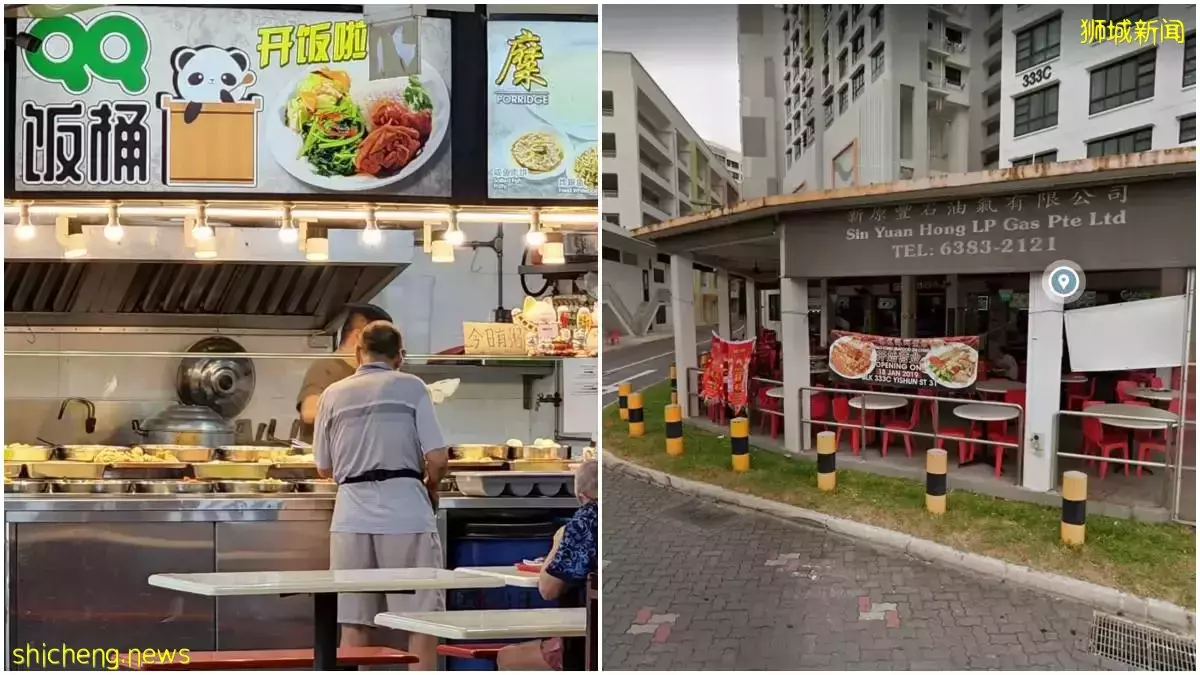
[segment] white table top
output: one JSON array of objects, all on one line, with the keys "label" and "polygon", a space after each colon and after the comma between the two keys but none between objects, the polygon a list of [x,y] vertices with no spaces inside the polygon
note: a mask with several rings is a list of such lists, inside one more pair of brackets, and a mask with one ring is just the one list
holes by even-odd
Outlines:
[{"label": "white table top", "polygon": [[976,390],[992,393],[1003,393],[1012,390],[1025,388],[1025,383],[1010,380],[998,379],[990,379],[977,382],[975,386]]},{"label": "white table top", "polygon": [[1002,421],[1014,419],[1020,414],[1016,408],[979,403],[956,406],[953,411],[954,415],[963,419],[978,421]]},{"label": "white table top", "polygon": [[156,574],[149,577],[148,583],[153,586],[204,596],[236,596],[346,592],[390,592],[415,590],[497,588],[506,585],[502,579],[457,571],[431,568],[408,568],[402,569],[325,570],[265,572],[237,572],[174,574]]},{"label": "white table top", "polygon": [[1139,420],[1100,418],[1102,424],[1126,429],[1143,430],[1158,430],[1168,428],[1172,422],[1178,422],[1178,415],[1164,410],[1147,406],[1139,406],[1124,404],[1104,404],[1086,408],[1084,412],[1102,414],[1109,414],[1160,419],[1164,421],[1160,422],[1145,420]]},{"label": "white table top", "polygon": [[534,588],[538,588],[539,575],[536,573],[518,570],[515,565],[503,566],[467,567],[456,568],[455,571],[493,577],[502,579],[507,586]]},{"label": "white table top", "polygon": [[852,407],[860,409],[864,407],[869,410],[882,410],[897,409],[907,405],[907,400],[899,397],[893,396],[874,394],[868,394],[866,395],[853,397],[847,403]]},{"label": "white table top", "polygon": [[777,398],[781,399],[784,398],[784,391],[785,391],[783,387],[776,387],[766,391],[766,396],[773,398]]},{"label": "white table top", "polygon": [[1078,374],[1063,374],[1061,377],[1061,382],[1068,384],[1076,384],[1085,383],[1089,380],[1086,375]]},{"label": "white table top", "polygon": [[1148,388],[1141,387],[1137,388],[1130,388],[1125,391],[1127,395],[1147,400],[1163,402],[1174,400],[1179,397],[1180,393],[1178,390],[1157,391]]},{"label": "white table top", "polygon": [[415,613],[381,613],[375,616],[375,623],[380,626],[449,639],[468,640],[480,640],[565,637],[586,637],[586,610],[582,608],[541,608],[535,609],[475,610]]}]

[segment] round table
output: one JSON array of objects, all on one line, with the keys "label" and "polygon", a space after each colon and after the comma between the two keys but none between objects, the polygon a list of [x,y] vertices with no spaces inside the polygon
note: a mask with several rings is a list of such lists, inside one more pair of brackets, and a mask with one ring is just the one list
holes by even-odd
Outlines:
[{"label": "round table", "polygon": [[848,404],[852,407],[859,409],[865,409],[870,411],[879,410],[892,410],[904,407],[907,403],[906,399],[900,397],[874,394],[867,394],[860,396],[856,396],[849,399]]},{"label": "round table", "polygon": [[1157,403],[1167,403],[1179,397],[1181,393],[1177,390],[1158,390],[1142,387],[1131,388],[1124,391],[1127,395]]},{"label": "round table", "polygon": [[[1084,412],[1104,415],[1108,414],[1135,417],[1152,418],[1162,421],[1103,418],[1099,418],[1102,424],[1127,430],[1130,457],[1136,457],[1136,432],[1150,430],[1166,430],[1174,423],[1179,422],[1179,417],[1175,413],[1147,406],[1140,406],[1125,404],[1103,404],[1087,408]],[[1143,468],[1146,472],[1153,473],[1149,468]]]},{"label": "round table", "polygon": [[766,391],[766,396],[773,398],[780,399],[784,398],[784,394],[785,390],[783,387],[776,387]]},{"label": "round table", "polygon": [[1087,375],[1078,374],[1063,374],[1060,381],[1064,384],[1082,384],[1088,381]]},{"label": "round table", "polygon": [[[1014,419],[1019,416],[1019,411],[1013,407],[976,403],[956,406],[953,411],[954,415],[964,420],[983,422],[983,440],[989,440],[989,422],[1001,422]],[[994,454],[994,446],[986,445],[985,448],[989,455],[989,462]],[[978,462],[978,460],[973,460],[959,465],[966,466]]]},{"label": "round table", "polygon": [[982,392],[998,394],[1003,394],[1011,390],[1025,389],[1025,383],[1011,380],[999,379],[990,379],[977,382],[975,385],[975,389]]}]

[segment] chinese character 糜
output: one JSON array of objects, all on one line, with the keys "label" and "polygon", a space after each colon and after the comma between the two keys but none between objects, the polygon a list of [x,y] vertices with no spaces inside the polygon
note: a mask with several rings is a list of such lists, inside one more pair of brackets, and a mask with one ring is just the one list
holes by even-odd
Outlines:
[{"label": "chinese character \u7cdc", "polygon": [[508,41],[509,50],[504,64],[496,80],[497,85],[503,84],[511,71],[513,85],[524,87],[528,92],[535,84],[544,87],[549,85],[542,74],[540,63],[544,56],[542,50],[541,37],[528,29],[523,28],[519,34]]}]

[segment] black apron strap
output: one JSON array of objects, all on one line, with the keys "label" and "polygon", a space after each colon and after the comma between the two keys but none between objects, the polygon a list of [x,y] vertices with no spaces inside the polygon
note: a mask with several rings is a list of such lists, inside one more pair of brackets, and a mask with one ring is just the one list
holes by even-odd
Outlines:
[{"label": "black apron strap", "polygon": [[411,478],[419,481],[423,479],[421,472],[411,469],[372,469],[357,475],[349,477],[343,480],[341,484],[347,484],[369,482],[380,482],[396,478]]}]

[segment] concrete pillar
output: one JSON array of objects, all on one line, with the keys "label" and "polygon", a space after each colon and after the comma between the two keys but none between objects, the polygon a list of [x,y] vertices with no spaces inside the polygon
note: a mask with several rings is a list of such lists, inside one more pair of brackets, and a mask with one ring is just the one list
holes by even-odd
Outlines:
[{"label": "concrete pillar", "polygon": [[821,279],[819,283],[819,291],[821,300],[820,305],[820,345],[823,349],[828,347],[829,335],[834,307],[830,302],[830,297],[827,279]]},{"label": "concrete pillar", "polygon": [[1056,435],[1060,405],[1063,326],[1063,305],[1042,290],[1042,272],[1030,273],[1030,291],[1026,378],[1026,414],[1023,446],[1023,470],[1022,483],[1025,488],[1038,491],[1048,491],[1056,485],[1052,450],[1057,444]]},{"label": "concrete pillar", "polygon": [[744,280],[743,291],[745,295],[745,305],[746,309],[745,324],[745,339],[756,338],[758,334],[759,310],[758,306],[759,300],[759,295],[756,282],[748,278]]},{"label": "concrete pillar", "polygon": [[718,269],[716,275],[718,334],[726,340],[732,340],[731,326],[730,287],[728,270]]},{"label": "concrete pillar", "polygon": [[961,334],[961,324],[962,320],[960,316],[962,313],[959,301],[959,278],[957,274],[947,275],[946,295],[945,296],[947,318],[946,324],[949,335],[956,336]]},{"label": "concrete pillar", "polygon": [[692,414],[690,394],[691,380],[689,376],[689,369],[695,369],[698,365],[697,346],[696,342],[695,289],[692,260],[690,256],[676,254],[671,256],[670,275],[672,326],[674,334],[675,361],[677,368],[677,384],[678,398],[686,414]]},{"label": "concrete pillar", "polygon": [[781,322],[780,341],[782,352],[785,396],[783,400],[785,445],[788,452],[795,453],[812,448],[810,436],[802,427],[801,411],[810,409],[811,392],[805,392],[803,396],[798,395],[799,387],[811,385],[808,314],[808,287],[806,279],[793,279],[785,278],[780,281]]},{"label": "concrete pillar", "polygon": [[[1167,297],[1177,295],[1183,295],[1187,293],[1187,270],[1171,268],[1161,270],[1160,297]],[[1164,386],[1169,387],[1171,386],[1173,368],[1158,368],[1155,373],[1162,381]]]},{"label": "concrete pillar", "polygon": [[916,277],[911,275],[905,275],[901,277],[900,332],[901,337],[915,337],[916,330],[915,325],[917,294],[916,296]]}]

